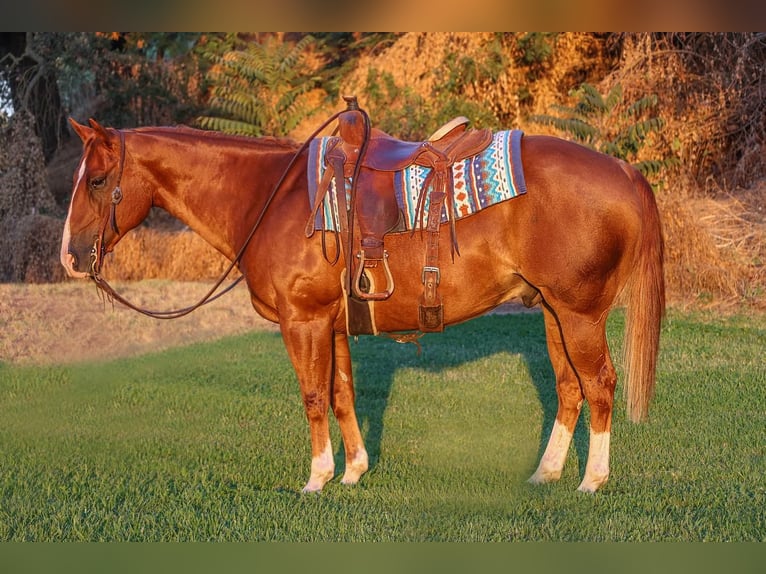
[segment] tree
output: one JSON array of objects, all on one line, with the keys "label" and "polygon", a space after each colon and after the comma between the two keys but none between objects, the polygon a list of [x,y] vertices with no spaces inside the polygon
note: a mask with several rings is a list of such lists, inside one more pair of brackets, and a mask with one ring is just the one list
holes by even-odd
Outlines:
[{"label": "tree", "polygon": [[40,139],[34,133],[34,120],[26,110],[15,112],[7,126],[0,130],[0,281],[15,281],[42,282],[60,278],[63,274],[58,258],[58,244],[61,236],[62,226],[57,207],[46,180]]},{"label": "tree", "polygon": [[58,86],[56,70],[50,58],[47,58],[40,41],[46,34],[29,32],[1,32],[0,37],[0,79],[5,81],[9,89],[12,108],[17,112],[25,111],[31,114],[34,119],[36,133],[41,140],[44,159],[48,161],[68,135],[64,111]]}]

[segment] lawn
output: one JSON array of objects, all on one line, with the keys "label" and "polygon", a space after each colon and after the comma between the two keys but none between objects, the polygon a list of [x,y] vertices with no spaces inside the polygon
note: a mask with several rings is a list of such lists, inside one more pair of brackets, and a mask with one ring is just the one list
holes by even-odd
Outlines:
[{"label": "lawn", "polygon": [[[295,378],[278,334],[258,332],[111,362],[38,367],[0,366],[0,541],[766,541],[766,318],[726,318],[672,311],[664,325],[657,390],[649,422],[639,425],[627,422],[622,401],[614,413],[611,480],[594,496],[576,492],[587,456],[587,417],[580,420],[561,481],[536,488],[524,482],[534,470],[555,416],[556,398],[540,313],[486,316],[422,339],[423,353],[383,338],[363,337],[352,343],[357,391],[357,406],[372,466],[356,487],[344,487],[336,477],[318,496],[299,492],[308,476],[310,457],[308,430]],[[624,316],[619,311],[609,323],[609,338],[618,357]],[[343,451],[337,426],[332,427],[338,474],[343,471]]]}]

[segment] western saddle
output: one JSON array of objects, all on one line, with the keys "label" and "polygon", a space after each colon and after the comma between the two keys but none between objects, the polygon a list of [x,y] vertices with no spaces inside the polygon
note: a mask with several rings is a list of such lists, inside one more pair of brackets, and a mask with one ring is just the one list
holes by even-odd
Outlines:
[{"label": "western saddle", "polygon": [[[445,205],[451,233],[452,258],[459,250],[455,230],[454,196],[452,169],[454,163],[476,155],[489,146],[492,140],[492,130],[467,130],[468,118],[458,117],[445,124],[426,140],[421,142],[402,141],[370,126],[369,117],[358,105],[356,96],[344,97],[348,107],[338,115],[338,137],[330,141],[325,154],[326,170],[317,192],[311,216],[306,229],[306,236],[313,235],[315,218],[332,181],[335,177],[340,218],[337,226],[343,251],[347,254],[343,285],[349,301],[366,302],[387,300],[394,291],[394,279],[388,264],[388,253],[384,248],[384,236],[390,232],[403,230],[401,211],[397,203],[394,187],[394,174],[414,164],[430,169],[418,196],[416,216],[427,237],[422,279],[424,290],[419,302],[419,326],[421,331],[443,331],[442,299],[437,290],[441,276],[438,260],[439,230]],[[382,265],[387,285],[383,291],[371,292],[364,270]],[[350,180],[350,198],[344,192],[346,179]]]}]

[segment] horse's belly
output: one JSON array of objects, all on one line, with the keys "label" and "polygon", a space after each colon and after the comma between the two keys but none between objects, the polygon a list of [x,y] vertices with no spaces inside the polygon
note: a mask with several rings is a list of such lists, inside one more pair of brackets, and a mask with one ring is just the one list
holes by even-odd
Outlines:
[{"label": "horse's belly", "polygon": [[[464,281],[450,284],[445,281],[439,288],[443,310],[445,325],[457,324],[482,315],[502,304],[516,299],[530,308],[539,302],[541,298],[538,290],[516,274],[512,274],[500,283],[494,281],[489,284],[484,284],[480,281]],[[390,332],[414,330],[418,328],[419,303],[423,290],[422,285],[413,286],[406,283],[399,292],[388,301],[374,303],[374,314],[378,330],[382,332]]]}]

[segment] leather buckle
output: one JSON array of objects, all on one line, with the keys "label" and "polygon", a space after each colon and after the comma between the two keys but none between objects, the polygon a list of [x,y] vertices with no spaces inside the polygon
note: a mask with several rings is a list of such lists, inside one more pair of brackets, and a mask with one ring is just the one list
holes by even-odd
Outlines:
[{"label": "leather buckle", "polygon": [[426,280],[425,278],[426,272],[431,272],[436,274],[436,285],[439,285],[440,281],[440,268],[432,266],[424,266],[422,271],[421,278],[421,282],[425,284]]}]

